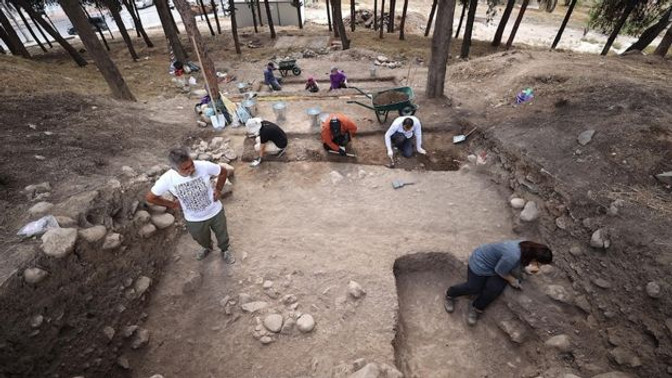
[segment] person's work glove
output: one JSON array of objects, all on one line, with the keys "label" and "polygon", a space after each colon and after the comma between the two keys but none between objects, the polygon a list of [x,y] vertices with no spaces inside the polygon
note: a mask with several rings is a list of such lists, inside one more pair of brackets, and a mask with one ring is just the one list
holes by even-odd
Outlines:
[{"label": "person's work glove", "polygon": [[338,151],[340,156],[344,156],[348,155],[346,153],[345,147],[341,146],[340,146]]},{"label": "person's work glove", "polygon": [[515,289],[520,290],[522,289],[522,285],[520,280],[518,279],[517,279],[512,282],[509,283],[511,287]]},{"label": "person's work glove", "polygon": [[261,158],[258,158],[256,159],[250,163],[250,167],[254,167],[258,166],[261,162]]},{"label": "person's work glove", "polygon": [[393,160],[394,156],[394,152],[392,150],[388,150],[387,152],[387,156],[391,159],[389,160]]},{"label": "person's work glove", "polygon": [[421,147],[418,147],[417,152],[423,155],[424,155],[428,152],[427,151]]}]

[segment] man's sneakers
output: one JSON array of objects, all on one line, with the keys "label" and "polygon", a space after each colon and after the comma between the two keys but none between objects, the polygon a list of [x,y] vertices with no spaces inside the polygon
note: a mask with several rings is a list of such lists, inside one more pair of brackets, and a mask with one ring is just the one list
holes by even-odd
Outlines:
[{"label": "man's sneakers", "polygon": [[477,310],[473,305],[469,305],[469,310],[467,316],[467,323],[469,326],[473,326],[477,323],[479,316],[482,312],[482,311]]},{"label": "man's sneakers", "polygon": [[450,297],[446,296],[444,302],[444,307],[447,313],[453,313],[455,309],[455,299]]},{"label": "man's sneakers", "polygon": [[212,251],[210,248],[203,248],[203,249],[198,252],[197,251],[196,258],[199,262],[209,255]]},{"label": "man's sneakers", "polygon": [[222,252],[221,255],[224,262],[229,265],[233,264],[237,261],[236,260],[232,253],[230,249],[226,249],[228,250]]}]

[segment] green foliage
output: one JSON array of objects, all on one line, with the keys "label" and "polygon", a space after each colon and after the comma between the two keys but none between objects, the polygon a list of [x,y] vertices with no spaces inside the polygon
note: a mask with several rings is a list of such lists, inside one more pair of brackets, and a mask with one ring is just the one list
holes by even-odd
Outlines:
[{"label": "green foliage", "polygon": [[[629,16],[621,32],[628,35],[638,35],[646,28],[656,22],[661,16],[672,4],[672,0],[638,0],[637,4]],[[589,27],[596,29],[604,33],[610,33],[614,28],[620,18],[631,0],[598,0],[590,11],[590,16]]]}]

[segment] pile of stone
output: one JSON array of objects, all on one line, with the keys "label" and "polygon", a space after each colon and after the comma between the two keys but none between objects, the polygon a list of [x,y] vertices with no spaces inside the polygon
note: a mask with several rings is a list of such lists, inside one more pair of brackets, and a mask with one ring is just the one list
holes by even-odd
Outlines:
[{"label": "pile of stone", "polygon": [[203,140],[200,141],[191,146],[191,150],[190,157],[195,160],[203,160],[224,163],[228,163],[238,158],[238,155],[230,145],[230,139],[221,137],[214,137],[209,143]]},{"label": "pile of stone", "polygon": [[[374,18],[374,14],[372,11],[365,9],[355,10],[355,17],[354,19],[355,25],[364,26],[365,28],[378,30],[383,24],[386,29],[389,24],[390,20],[389,12],[383,13],[382,23],[379,16]],[[351,25],[351,20],[349,16],[343,19],[345,25]],[[374,25],[374,21],[377,23]]]},{"label": "pile of stone", "polygon": [[403,62],[399,61],[394,61],[385,56],[381,55],[376,57],[376,59],[373,64],[377,66],[382,66],[393,69],[398,68],[403,66]]}]

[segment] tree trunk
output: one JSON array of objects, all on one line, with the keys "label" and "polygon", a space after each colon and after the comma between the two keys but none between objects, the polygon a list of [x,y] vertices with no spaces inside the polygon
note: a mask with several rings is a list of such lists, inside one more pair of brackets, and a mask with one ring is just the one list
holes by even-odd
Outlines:
[{"label": "tree trunk", "polygon": [[79,0],[61,0],[60,5],[72,23],[80,38],[96,65],[108,84],[112,92],[113,97],[123,100],[135,101],[134,97],[116,66],[107,53],[102,47],[78,1]]},{"label": "tree trunk", "polygon": [[222,34],[216,6],[216,4],[214,0],[211,0],[211,6],[213,10],[213,13],[218,34]]},{"label": "tree trunk", "polygon": [[117,25],[120,33],[126,45],[133,60],[137,61],[139,58],[134,48],[131,38],[128,33],[124,23],[120,14],[121,5],[115,1],[107,4],[113,19]]},{"label": "tree trunk", "polygon": [[[4,37],[6,37],[6,34],[0,25],[0,40],[4,41]],[[2,47],[4,46],[0,45],[0,54],[6,55],[7,53],[7,51]]]},{"label": "tree trunk", "polygon": [[672,27],[671,25],[668,29],[661,42],[658,46],[654,52],[654,55],[664,58],[667,54],[672,44]]},{"label": "tree trunk", "polygon": [[426,27],[424,36],[427,37],[430,31],[433,20],[437,6],[437,0],[433,0],[432,6],[430,12],[427,25]]},{"label": "tree trunk", "polygon": [[338,29],[342,45],[342,49],[345,50],[349,49],[350,41],[347,37],[342,15],[341,0],[331,0],[332,10],[333,17],[335,21],[337,29]]},{"label": "tree trunk", "polygon": [[[46,41],[50,48],[53,48],[53,45],[49,39],[46,35],[44,31],[33,17],[29,15],[29,17],[40,33],[43,39]],[[15,5],[14,7],[17,9],[18,12],[19,8]]]},{"label": "tree trunk", "polygon": [[[257,32],[258,34],[258,29],[257,14],[255,8],[254,0],[252,0],[252,2],[250,4],[250,8],[253,19],[254,30],[256,34]],[[260,17],[262,16],[260,15],[259,15]]]},{"label": "tree trunk", "polygon": [[388,29],[388,33],[394,33],[395,15],[396,0],[390,0],[389,5],[389,18]]},{"label": "tree trunk", "polygon": [[7,13],[7,17],[13,21],[15,27],[14,30],[24,38],[22,39],[28,41],[29,37],[23,31],[19,26],[18,22],[9,8],[5,5],[4,6],[4,2],[0,2],[0,6],[4,8]]},{"label": "tree trunk", "polygon": [[25,17],[25,16],[20,10],[18,7],[14,7],[17,12],[19,15],[23,23],[33,39],[44,52],[48,52],[44,45],[40,41]]},{"label": "tree trunk", "polygon": [[237,28],[237,22],[235,9],[234,0],[228,0],[229,2],[229,6],[231,22],[232,33],[236,52],[239,56],[241,54],[241,50],[239,38]]},{"label": "tree trunk", "polygon": [[210,89],[210,93],[212,97],[212,103],[215,104],[220,100],[220,93],[214,64],[209,56],[192,12],[186,0],[174,0],[174,3],[180,14],[187,34],[195,44],[195,48],[198,49],[198,53],[201,59],[202,68],[207,87]]},{"label": "tree trunk", "polygon": [[100,18],[102,19],[105,24],[105,25],[107,28],[108,34],[109,34],[111,39],[114,40],[114,36],[108,23],[107,22],[106,18],[102,12],[100,8],[100,6],[96,1],[96,7],[99,13]]},{"label": "tree trunk", "polygon": [[178,37],[177,30],[172,20],[172,16],[166,0],[156,0],[155,3],[164,33],[168,41],[175,59],[183,63],[187,63],[188,56]]},{"label": "tree trunk", "polygon": [[506,26],[515,4],[515,0],[507,0],[507,4],[495,34],[493,41],[491,45],[495,47],[499,47]]},{"label": "tree trunk", "polygon": [[404,0],[403,8],[402,11],[402,15],[400,25],[400,40],[404,40],[405,39],[404,32],[406,17],[408,4],[408,0]]},{"label": "tree trunk", "polygon": [[469,3],[465,0],[463,4],[462,5],[462,9],[460,19],[458,23],[458,26],[455,34],[455,38],[458,38],[466,11]]},{"label": "tree trunk", "polygon": [[328,27],[330,32],[334,31],[333,30],[331,17],[331,13],[330,0],[326,0],[326,7],[328,22]]},{"label": "tree trunk", "polygon": [[519,11],[519,13],[516,19],[508,40],[506,44],[506,49],[510,48],[513,42],[518,29],[520,24],[522,20],[527,7],[529,3],[529,0],[523,0],[523,2]]},{"label": "tree trunk", "polygon": [[373,25],[373,29],[374,31],[377,30],[377,26],[378,20],[377,10],[378,0],[374,0],[374,5],[373,14],[374,20]]},{"label": "tree trunk", "polygon": [[129,0],[123,0],[124,5],[130,14],[137,32],[143,39],[147,46],[151,48],[155,46],[152,43],[147,34],[140,20],[137,16],[133,10],[133,6],[129,5]]},{"label": "tree trunk", "polygon": [[331,10],[332,16],[332,26],[335,38],[339,38],[340,40],[340,35],[338,26],[337,21],[333,12],[333,5],[332,0],[328,0],[330,1],[328,3]]},{"label": "tree trunk", "polygon": [[[465,33],[463,38],[460,58],[465,59],[469,57],[471,43],[472,37],[473,26],[475,19],[475,15],[478,4],[478,0],[470,0],[468,7],[469,7],[466,25],[465,26]],[[467,4],[464,5],[466,8]],[[523,1],[529,1],[525,0]]]},{"label": "tree trunk", "polygon": [[570,4],[562,23],[560,28],[552,44],[551,49],[555,49],[557,46],[564,32],[564,30],[573,12],[575,6],[577,2],[577,0],[571,0],[571,4]]},{"label": "tree trunk", "polygon": [[269,2],[268,0],[264,0],[265,10],[266,8],[267,22],[268,22],[271,34],[271,39],[275,39],[276,38],[276,34],[273,21],[271,12]]},{"label": "tree trunk", "polygon": [[636,42],[626,49],[626,53],[628,51],[635,50],[642,51],[651,44],[656,37],[663,32],[670,22],[670,17],[672,13],[672,6],[666,11],[664,12],[658,22],[648,28],[642,33],[640,37]]},{"label": "tree trunk", "polygon": [[36,20],[49,35],[66,50],[76,63],[81,67],[87,66],[87,62],[78,51],[67,42],[58,32],[55,28],[54,28],[37,13],[27,1],[15,1],[12,1],[14,5],[22,8],[30,15],[32,19]]},{"label": "tree trunk", "polygon": [[384,16],[385,0],[381,0],[380,19],[380,23],[379,38],[382,39],[383,39],[384,35],[384,28],[385,30],[384,23]]},{"label": "tree trunk", "polygon": [[[4,30],[4,29],[0,24],[0,38],[8,47],[8,48],[13,55],[18,55],[13,51],[13,47],[12,45],[9,41],[8,35]],[[8,54],[7,53],[3,48],[1,52],[4,54]],[[0,46],[1,49],[3,47],[1,46]]]},{"label": "tree trunk", "polygon": [[259,14],[259,24],[262,28],[264,26],[263,24],[261,7],[260,2],[262,0],[253,0],[251,1],[256,1],[257,11],[258,16]]},{"label": "tree trunk", "polygon": [[[97,23],[93,25],[97,31],[102,40],[105,47],[107,51],[110,51],[110,48],[102,31],[98,25]],[[89,19],[90,21],[91,17],[87,10],[86,11],[85,5],[80,3],[80,6],[86,17],[88,21]],[[89,25],[91,26],[90,22]]]},{"label": "tree trunk", "polygon": [[296,0],[297,16],[298,21],[298,25],[300,29],[303,29],[303,22],[301,12],[302,1]]},{"label": "tree trunk", "polygon": [[350,17],[351,31],[354,32],[355,32],[356,28],[355,19],[355,0],[350,0]]},{"label": "tree trunk", "polygon": [[[166,5],[168,9],[168,13],[169,17],[174,29],[178,35],[181,33],[178,26],[177,27],[176,21],[174,16],[170,10],[170,8],[167,2],[169,1],[167,0],[166,1],[167,5]],[[201,15],[201,19],[202,21],[202,17]],[[134,0],[133,3],[135,4]]]},{"label": "tree trunk", "polygon": [[606,56],[610,49],[613,43],[620,32],[630,14],[638,2],[640,0],[629,0],[625,9],[615,28],[610,35],[600,55]]},{"label": "tree trunk", "polygon": [[7,38],[6,43],[11,52],[15,55],[20,55],[30,60],[31,56],[23,44],[20,38],[11,24],[9,20],[4,13],[2,7],[0,7],[0,25],[4,28],[5,32]]},{"label": "tree trunk", "polygon": [[436,98],[444,95],[445,78],[447,61],[450,54],[450,45],[451,41],[453,20],[456,2],[455,0],[443,0],[438,3],[436,23],[433,34],[426,92],[427,98]]},{"label": "tree trunk", "polygon": [[208,16],[205,8],[203,0],[198,0],[202,12],[202,16],[204,16],[208,27],[212,36],[215,36],[215,33]]}]

